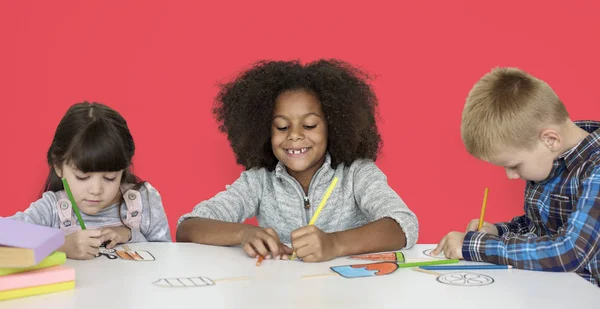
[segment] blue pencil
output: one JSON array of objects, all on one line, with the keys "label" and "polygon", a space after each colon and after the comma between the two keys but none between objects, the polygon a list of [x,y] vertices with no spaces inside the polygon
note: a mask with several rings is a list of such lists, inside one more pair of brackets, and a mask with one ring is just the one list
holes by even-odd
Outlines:
[{"label": "blue pencil", "polygon": [[428,270],[446,270],[450,271],[455,270],[473,270],[498,269],[510,269],[514,267],[510,265],[458,265],[454,266],[446,265],[436,265],[434,266],[420,266],[419,268],[425,269]]}]

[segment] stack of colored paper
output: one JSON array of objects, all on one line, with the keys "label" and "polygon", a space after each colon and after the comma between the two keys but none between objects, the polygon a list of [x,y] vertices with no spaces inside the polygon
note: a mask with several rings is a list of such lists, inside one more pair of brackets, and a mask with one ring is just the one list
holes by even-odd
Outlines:
[{"label": "stack of colored paper", "polygon": [[73,289],[75,285],[75,269],[61,265],[66,262],[66,254],[54,250],[61,247],[64,243],[64,234],[61,230],[22,222],[10,219],[0,218],[0,301],[4,300]]}]

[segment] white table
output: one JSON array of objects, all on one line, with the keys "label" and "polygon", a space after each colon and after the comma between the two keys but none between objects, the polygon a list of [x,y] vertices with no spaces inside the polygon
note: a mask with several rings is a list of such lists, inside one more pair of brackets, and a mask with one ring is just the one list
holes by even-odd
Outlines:
[{"label": "white table", "polygon": [[[0,302],[0,308],[81,308],[85,309],[138,308],[142,309],[159,308],[163,309],[176,308],[285,308],[383,308],[500,308],[504,309],[529,308],[600,308],[600,289],[572,273],[551,273],[516,270],[478,270],[474,272],[491,275],[496,281],[488,286],[472,287],[450,286],[437,282],[436,276],[417,272],[410,269],[398,269],[394,274],[378,277],[348,279],[338,276],[303,279],[304,275],[331,273],[330,266],[361,263],[344,258],[322,263],[307,263],[296,261],[279,261],[265,260],[260,268],[238,247],[217,247],[186,243],[139,243],[130,245],[132,250],[148,250],[157,258],[152,262],[141,262],[121,260],[112,260],[102,257],[87,261],[68,260],[66,265],[76,268],[76,286],[75,290]],[[156,279],[167,277],[188,277],[203,276],[216,279],[248,276],[250,280],[218,283],[214,286],[179,288],[160,287],[153,284]],[[433,245],[418,245],[405,253],[408,258],[424,258],[422,251]]]}]

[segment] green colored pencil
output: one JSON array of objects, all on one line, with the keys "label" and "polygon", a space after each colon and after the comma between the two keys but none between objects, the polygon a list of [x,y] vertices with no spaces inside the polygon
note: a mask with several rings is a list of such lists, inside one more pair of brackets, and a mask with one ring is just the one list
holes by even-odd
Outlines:
[{"label": "green colored pencil", "polygon": [[67,182],[66,178],[62,178],[62,182],[65,190],[71,202],[72,206],[82,230],[85,230],[86,228],[85,224],[81,216],[80,211],[76,204],[69,186]]},{"label": "green colored pencil", "polygon": [[422,266],[434,265],[447,264],[454,264],[459,262],[459,260],[457,259],[444,260],[440,259],[441,260],[424,261],[420,262],[400,263],[398,264],[398,268],[406,268]]}]

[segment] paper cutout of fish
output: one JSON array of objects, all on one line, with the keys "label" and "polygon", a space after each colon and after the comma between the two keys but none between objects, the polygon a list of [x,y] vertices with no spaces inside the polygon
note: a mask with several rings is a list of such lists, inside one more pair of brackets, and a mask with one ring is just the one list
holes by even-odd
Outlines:
[{"label": "paper cutout of fish", "polygon": [[211,279],[207,277],[182,277],[180,278],[161,278],[153,283],[153,284],[164,287],[191,287],[206,286],[215,285],[215,282]]},{"label": "paper cutout of fish", "polygon": [[395,262],[378,262],[380,263],[362,264],[350,265],[338,266],[330,267],[333,271],[346,278],[354,278],[367,277],[380,276],[390,274],[397,270],[399,265]]},{"label": "paper cutout of fish", "polygon": [[367,260],[374,261],[387,261],[399,263],[404,263],[405,261],[405,257],[403,253],[399,251],[395,252],[375,253],[372,254],[354,255],[348,257],[351,259]]}]

